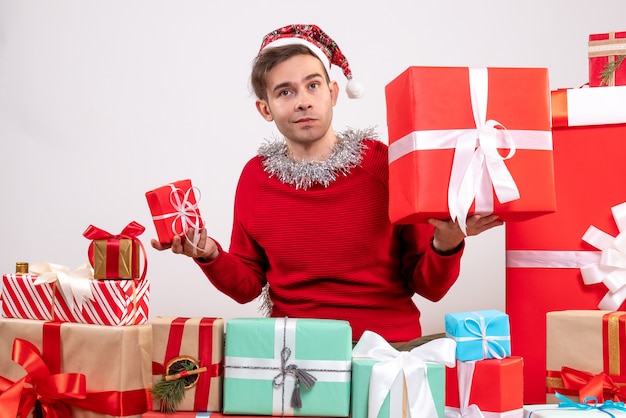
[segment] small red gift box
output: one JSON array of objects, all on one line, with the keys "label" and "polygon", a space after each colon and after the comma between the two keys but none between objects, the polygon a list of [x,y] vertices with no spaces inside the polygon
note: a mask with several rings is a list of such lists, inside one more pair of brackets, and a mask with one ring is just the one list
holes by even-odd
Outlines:
[{"label": "small red gift box", "polygon": [[[524,358],[524,403],[545,403],[546,355],[546,331],[545,324],[547,312],[574,309],[596,309],[608,290],[604,284],[585,285],[580,268],[596,262],[599,251],[582,239],[591,225],[615,237],[619,231],[610,209],[626,200],[623,181],[626,176],[624,157],[626,150],[626,115],[618,125],[613,118],[609,125],[605,118],[615,106],[623,109],[623,100],[613,100],[625,87],[608,87],[600,89],[587,88],[553,92],[553,119],[554,161],[558,211],[520,224],[508,224],[505,231],[506,259],[506,311],[509,315],[511,331],[511,353]],[[586,97],[601,95],[605,100],[569,100],[579,95]]]},{"label": "small red gift box", "polygon": [[[147,261],[144,248],[141,242],[137,237],[144,232],[145,228],[133,220],[118,234],[112,234],[92,225],[83,232],[83,236],[92,241],[88,249],[89,260],[94,269],[94,279],[126,279],[145,278],[147,266]],[[144,266],[142,273],[140,271],[141,257],[143,252]]]},{"label": "small red gift box", "polygon": [[197,202],[198,197],[196,195],[197,189],[194,187],[189,179],[174,182],[147,192],[145,194],[153,219],[159,242],[163,244],[167,244],[171,243],[174,236],[184,234],[187,230],[192,229],[198,232],[203,226],[203,221],[200,214]]},{"label": "small red gift box", "polygon": [[[193,362],[195,370],[204,370],[196,375],[190,375],[185,390],[185,396],[176,407],[175,411],[222,411],[222,392],[224,341],[224,320],[220,318],[213,318],[197,317],[193,318],[171,317],[156,317],[152,323],[153,337],[153,383],[156,384],[168,374],[168,364],[170,370],[176,369],[175,362],[182,361]],[[156,398],[152,409],[167,411],[172,406],[162,405]]]},{"label": "small red gift box", "polygon": [[464,223],[467,216],[476,213],[496,213],[505,221],[523,220],[555,211],[555,200],[550,122],[550,94],[547,69],[534,68],[410,67],[385,87],[389,140],[390,186],[390,218],[393,223],[423,222],[432,217],[446,219],[451,217]]},{"label": "small red gift box", "polygon": [[[457,361],[457,367],[451,368],[446,368],[446,407],[460,408],[461,400],[459,395],[461,390],[465,391],[469,389],[469,401],[465,400],[468,404],[463,406],[476,405],[484,412],[498,413],[523,409],[523,359],[519,357],[507,357],[502,359],[489,359],[472,362],[463,362]],[[471,388],[459,387],[459,370],[470,375],[466,376],[461,375],[461,385],[465,384],[465,377],[471,377]],[[473,375],[470,373],[473,362]]]},{"label": "small red gift box", "polygon": [[589,87],[608,86],[617,86],[626,85],[626,58],[626,31],[620,32],[613,32],[589,35],[588,48],[589,72]]}]

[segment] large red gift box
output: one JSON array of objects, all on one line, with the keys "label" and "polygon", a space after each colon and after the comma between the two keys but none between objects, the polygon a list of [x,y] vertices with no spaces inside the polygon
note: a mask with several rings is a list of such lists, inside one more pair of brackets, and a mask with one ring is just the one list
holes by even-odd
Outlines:
[{"label": "large red gift box", "polygon": [[[19,274],[3,274],[2,279],[2,289],[0,295],[2,317],[10,318],[40,320],[116,326],[145,324],[148,320],[150,283],[147,279],[137,280],[96,280],[85,278],[52,277],[52,281],[45,280],[41,283],[37,283],[43,275],[17,273]],[[64,266],[52,265],[52,270],[44,274],[48,275],[61,274],[61,272],[54,273],[54,268],[60,269]],[[65,281],[61,285],[58,281]]]},{"label": "large red gift box", "polygon": [[[171,370],[176,370],[176,362],[190,361],[194,364],[193,369],[204,371],[196,375],[191,375],[187,377],[185,393],[184,397],[174,410],[179,411],[222,411],[222,389],[224,345],[224,319],[217,318],[196,317],[192,318],[174,317],[157,317],[152,321],[153,339],[153,384],[163,380],[165,375],[172,374]],[[153,409],[167,411],[167,406],[155,399]]]},{"label": "large red gift box", "polygon": [[[40,401],[45,416],[71,416],[75,418],[131,417],[137,418],[150,409],[151,399],[149,391],[152,383],[151,366],[151,350],[152,342],[150,325],[119,327],[0,318],[0,411],[0,415],[15,417],[17,409],[25,405],[22,417],[27,417],[26,412],[31,410],[36,399]],[[50,408],[54,409],[59,415],[51,413]]]},{"label": "large red gift box", "polygon": [[519,221],[555,211],[555,200],[551,133],[550,128],[550,92],[547,68],[478,68],[456,67],[414,67],[409,68],[386,86],[387,119],[389,136],[390,218],[393,223],[425,222],[430,217],[459,219],[463,222],[469,213],[496,213],[504,221]]},{"label": "large red gift box", "polygon": [[[580,268],[594,263],[598,255],[597,249],[582,239],[591,225],[613,236],[620,232],[610,209],[626,200],[624,181],[626,177],[626,117],[618,125],[616,118],[607,123],[606,115],[615,107],[623,108],[626,100],[626,91],[619,87],[608,87],[600,89],[587,88],[553,91],[553,118],[554,164],[558,211],[554,213],[519,223],[508,223],[505,229],[506,261],[506,311],[510,317],[512,355],[524,357],[524,403],[544,403],[546,379],[546,312],[573,309],[596,309],[608,289],[601,283],[584,285]],[[572,100],[580,95],[584,97],[601,95],[605,100]]]},{"label": "large red gift box", "polygon": [[[589,35],[588,48],[589,72],[589,86],[593,87],[604,86],[615,86],[626,85],[626,60],[622,57],[626,56],[626,31],[624,31]],[[606,80],[603,76],[603,72],[607,70],[607,66],[616,66],[615,71],[609,71]],[[620,57],[622,60],[620,64]]]},{"label": "large red gift box", "polygon": [[[469,392],[468,404],[463,406],[477,405],[483,413],[500,413],[509,412],[509,417],[516,413],[521,417],[523,405],[523,369],[524,363],[522,358],[513,356],[500,359],[488,359],[469,362],[463,362],[457,361],[457,367],[451,368],[446,368],[446,407],[460,408],[461,401],[460,396],[460,389],[466,390],[469,388],[460,388],[458,375],[459,367],[466,367],[462,373],[469,373],[471,384]],[[473,375],[471,369],[473,365]]]},{"label": "large red gift box", "polygon": [[198,206],[199,196],[195,196],[198,192],[189,179],[185,179],[168,184],[147,192],[145,194],[153,219],[159,242],[163,244],[167,244],[171,243],[174,236],[183,234],[192,229],[197,232],[203,227],[203,223]]}]

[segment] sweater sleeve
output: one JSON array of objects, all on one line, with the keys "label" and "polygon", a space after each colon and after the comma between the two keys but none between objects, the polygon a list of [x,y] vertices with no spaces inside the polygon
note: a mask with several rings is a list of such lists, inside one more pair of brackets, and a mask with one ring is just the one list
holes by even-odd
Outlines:
[{"label": "sweater sleeve", "polygon": [[419,295],[431,301],[436,302],[445,296],[457,279],[460,273],[460,263],[464,248],[464,242],[457,252],[447,255],[437,254],[432,245],[434,227],[428,224],[416,224],[400,226],[400,234],[402,253],[402,274],[409,282],[410,287]]},{"label": "sweater sleeve", "polygon": [[218,242],[219,256],[207,263],[196,261],[211,283],[220,291],[240,303],[248,303],[260,295],[266,282],[265,273],[267,262],[264,252],[246,230],[245,225],[246,216],[252,210],[258,189],[257,169],[255,165],[260,164],[257,158],[252,158],[242,172],[237,187],[235,197],[233,225],[231,236],[231,243],[229,251],[224,251]]}]

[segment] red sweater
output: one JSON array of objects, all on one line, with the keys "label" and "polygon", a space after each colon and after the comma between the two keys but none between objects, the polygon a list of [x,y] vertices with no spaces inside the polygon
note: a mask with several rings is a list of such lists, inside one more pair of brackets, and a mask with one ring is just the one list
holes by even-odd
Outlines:
[{"label": "red sweater", "polygon": [[462,251],[446,256],[435,253],[431,245],[433,230],[429,224],[392,226],[388,217],[388,161],[387,146],[380,141],[366,139],[362,163],[345,176],[341,174],[327,187],[317,184],[306,190],[298,189],[267,175],[260,156],[253,157],[243,169],[236,191],[233,228],[229,252],[221,251],[217,258],[208,263],[198,263],[215,287],[240,303],[247,303],[259,296],[265,283],[269,282],[273,317],[340,319],[349,321],[353,330],[353,339],[358,340],[364,330],[374,331],[390,342],[404,342],[421,336],[420,314],[411,297],[416,293],[432,301],[442,299],[458,277]]}]

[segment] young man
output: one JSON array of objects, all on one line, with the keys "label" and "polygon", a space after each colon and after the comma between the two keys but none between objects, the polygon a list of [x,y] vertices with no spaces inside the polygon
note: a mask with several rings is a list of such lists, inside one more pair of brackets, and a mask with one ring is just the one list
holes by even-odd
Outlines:
[{"label": "young man", "polygon": [[[441,300],[458,277],[465,236],[455,222],[433,219],[426,225],[391,225],[388,216],[388,149],[371,130],[335,132],[332,126],[333,109],[339,96],[339,85],[330,79],[325,64],[341,66],[347,78],[352,79],[347,61],[333,40],[315,25],[290,25],[268,34],[254,63],[251,78],[259,114],[269,122],[274,122],[285,139],[264,144],[243,169],[236,191],[233,226],[230,247],[228,253],[202,229],[197,247],[184,237],[175,237],[170,250],[192,257],[216,288],[241,303],[247,303],[263,294],[269,313],[276,317],[340,319],[350,321],[355,342],[367,328],[391,342],[406,342],[421,337],[420,314],[412,299],[415,293],[433,301]],[[503,223],[494,216],[472,216],[467,222],[467,235],[474,235]],[[153,247],[160,250],[170,248],[152,240]]]}]

